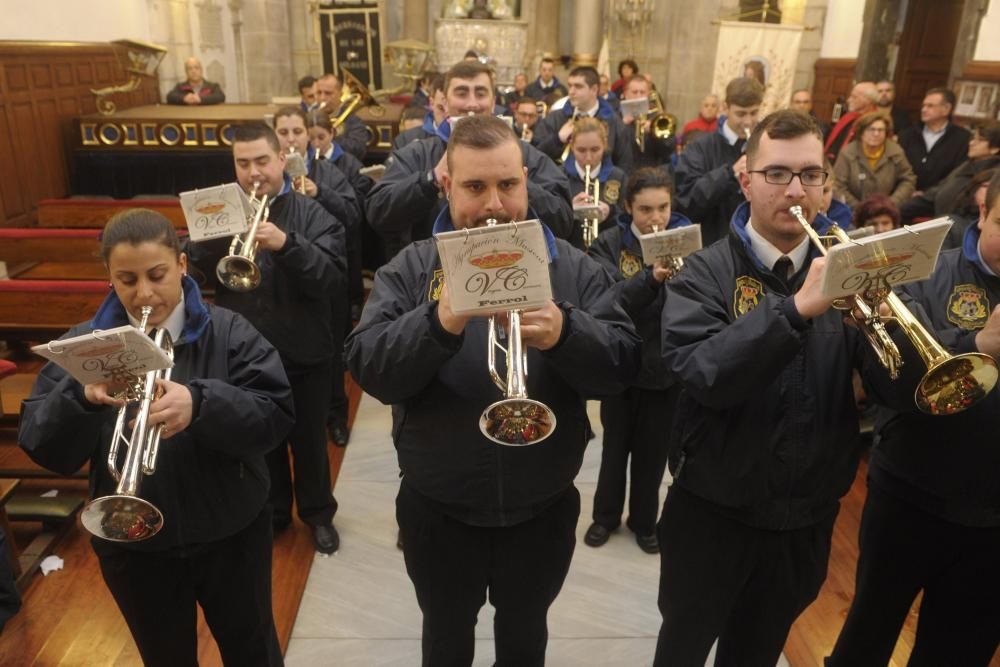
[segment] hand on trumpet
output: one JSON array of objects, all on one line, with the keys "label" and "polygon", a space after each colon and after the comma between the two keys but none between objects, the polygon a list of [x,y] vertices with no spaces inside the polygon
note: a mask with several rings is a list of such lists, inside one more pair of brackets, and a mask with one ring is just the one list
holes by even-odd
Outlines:
[{"label": "hand on trumpet", "polygon": [[566,121],[559,131],[558,134],[561,143],[565,144],[569,142],[573,136],[575,125],[575,119],[572,118]]},{"label": "hand on trumpet", "polygon": [[279,227],[268,221],[262,221],[259,225],[256,231],[255,240],[259,247],[271,251],[278,251],[283,248],[287,240],[287,236]]},{"label": "hand on trumpet", "polygon": [[149,425],[163,424],[162,436],[168,437],[186,429],[191,423],[193,412],[193,402],[191,393],[187,386],[161,378],[156,380],[158,398],[151,403],[148,420]]},{"label": "hand on trumpet", "polygon": [[119,408],[124,405],[124,400],[117,398],[119,392],[108,383],[93,383],[84,386],[84,394],[87,401],[95,405],[108,405]]},{"label": "hand on trumpet", "polygon": [[794,296],[794,302],[796,309],[801,317],[808,320],[823,314],[833,305],[834,300],[824,296],[821,289],[827,261],[825,257],[818,257],[813,259],[802,286]]},{"label": "hand on trumpet", "polygon": [[657,282],[662,284],[676,273],[676,269],[672,266],[664,265],[658,258],[652,266],[652,276]]},{"label": "hand on trumpet", "polygon": [[[583,191],[574,196],[572,203],[575,205],[583,205],[594,204],[593,198],[589,196],[587,192]],[[601,200],[597,200],[596,205],[600,211],[600,223],[606,220],[610,213],[610,208],[608,204]]]},{"label": "hand on trumpet", "polygon": [[439,298],[437,310],[437,316],[440,324],[447,332],[457,336],[462,334],[466,325],[471,318],[468,316],[455,314],[451,309],[450,304],[450,299],[447,281],[444,280]]},{"label": "hand on trumpet", "polygon": [[298,177],[294,185],[295,190],[311,198],[315,198],[318,193],[318,188],[314,182],[306,176]]},{"label": "hand on trumpet", "polygon": [[551,299],[538,309],[521,311],[521,324],[520,328],[522,343],[526,346],[542,350],[548,350],[554,347],[561,339],[564,323],[564,315],[561,309]]}]

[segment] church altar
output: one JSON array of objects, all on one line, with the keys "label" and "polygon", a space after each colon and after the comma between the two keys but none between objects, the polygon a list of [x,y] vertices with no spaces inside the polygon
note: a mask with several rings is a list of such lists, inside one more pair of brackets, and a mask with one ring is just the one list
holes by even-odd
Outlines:
[{"label": "church altar", "polygon": [[497,86],[512,85],[516,74],[524,70],[524,58],[527,42],[528,22],[523,20],[467,19],[453,19],[443,18],[437,20],[435,32],[436,58],[441,68],[446,68],[462,59],[467,50],[473,50],[482,57],[488,57],[496,73]]}]

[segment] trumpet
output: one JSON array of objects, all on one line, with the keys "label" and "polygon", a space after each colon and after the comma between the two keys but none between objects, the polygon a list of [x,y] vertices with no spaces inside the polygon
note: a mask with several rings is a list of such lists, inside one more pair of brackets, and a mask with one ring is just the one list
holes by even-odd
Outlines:
[{"label": "trumpet", "polygon": [[[670,254],[656,257],[667,271],[666,281],[669,281],[679,273],[683,269],[684,263],[682,256]],[[652,229],[653,233],[660,231],[658,225],[653,224]]]},{"label": "trumpet", "polygon": [[[171,369],[146,372],[145,376],[133,376],[119,397],[125,402],[118,412],[107,460],[108,471],[117,482],[115,494],[96,498],[87,503],[81,514],[81,522],[88,531],[99,538],[119,542],[137,542],[153,536],[162,528],[163,515],[153,504],[137,496],[142,476],[154,474],[163,424],[150,426],[148,422],[151,403],[158,398],[156,383],[158,379],[170,380]],[[170,335],[165,328],[155,330],[154,343],[173,359],[173,348]],[[140,403],[134,418],[134,426],[129,437],[124,436],[130,405]],[[142,310],[142,319],[138,328],[144,333],[152,308],[146,305]],[[121,472],[117,469],[119,449],[123,442],[128,447]]]},{"label": "trumpet", "polygon": [[[504,398],[488,406],[483,412],[479,420],[480,430],[485,437],[497,444],[508,446],[520,446],[537,444],[546,439],[556,428],[556,418],[552,410],[541,402],[528,398],[526,385],[527,369],[527,354],[522,345],[520,326],[520,310],[507,310],[507,348],[498,342],[496,315],[490,315],[488,322],[488,365],[490,376],[494,383],[504,394]],[[505,353],[506,361],[506,378],[501,377],[497,369],[496,352],[498,348]],[[487,226],[497,225],[497,219],[487,219]]]},{"label": "trumpet", "polygon": [[[995,360],[988,355],[980,353],[950,354],[934,339],[887,284],[881,287],[867,290],[864,295],[853,295],[834,304],[837,308],[849,310],[892,379],[897,379],[903,362],[898,347],[888,334],[878,312],[878,304],[884,303],[901,329],[911,342],[927,368],[915,391],[914,401],[922,412],[932,415],[951,415],[964,411],[986,396],[997,383],[998,369]],[[827,252],[823,240],[804,217],[802,206],[793,206],[788,210],[804,228],[814,244],[824,256]],[[834,224],[830,230],[838,243],[852,242],[847,233]],[[874,308],[869,305],[869,300],[875,304]]]},{"label": "trumpet", "polygon": [[[560,163],[565,163],[565,162],[569,155],[572,145],[573,136],[575,135],[575,131],[570,137],[566,144],[559,160]],[[574,123],[574,131],[575,129],[575,123],[580,114],[579,110],[575,109],[572,116],[572,120]]]},{"label": "trumpet", "polygon": [[301,194],[306,194],[306,180],[308,173],[305,156],[296,152],[295,147],[291,146],[286,157],[286,162],[285,171],[291,179],[294,189]]},{"label": "trumpet", "polygon": [[264,195],[259,199],[255,196],[260,184],[254,181],[250,195],[250,202],[255,208],[255,213],[248,230],[242,237],[238,234],[233,237],[227,256],[222,258],[217,265],[216,274],[221,283],[233,291],[242,292],[253,290],[259,285],[261,276],[259,267],[254,262],[257,249],[256,234],[259,223],[267,218],[269,211],[268,195]]},{"label": "trumpet", "polygon": [[579,208],[575,212],[582,225],[584,247],[589,248],[599,234],[600,212],[599,204],[600,188],[600,183],[596,173],[591,177],[591,165],[585,167],[584,191],[591,201]]}]

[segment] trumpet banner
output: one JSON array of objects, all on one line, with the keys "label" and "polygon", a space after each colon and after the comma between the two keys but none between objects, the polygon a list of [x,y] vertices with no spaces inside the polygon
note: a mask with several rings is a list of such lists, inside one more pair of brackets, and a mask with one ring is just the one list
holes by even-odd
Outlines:
[{"label": "trumpet banner", "polygon": [[773,111],[787,107],[791,95],[803,28],[795,25],[721,21],[715,64],[712,91],[723,98],[727,83],[735,77],[752,76],[762,81],[765,91],[761,117]]}]

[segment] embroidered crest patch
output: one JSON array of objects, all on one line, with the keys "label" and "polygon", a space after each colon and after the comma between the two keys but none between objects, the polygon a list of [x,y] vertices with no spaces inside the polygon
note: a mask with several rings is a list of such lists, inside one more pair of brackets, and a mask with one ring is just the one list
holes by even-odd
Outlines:
[{"label": "embroidered crest patch", "polygon": [[642,269],[642,261],[634,255],[624,250],[620,251],[619,269],[624,278],[630,278]]},{"label": "embroidered crest patch", "polygon": [[614,205],[618,202],[620,196],[621,184],[619,180],[609,180],[604,187],[604,198],[607,203]]},{"label": "embroidered crest patch", "polygon": [[442,288],[444,284],[444,274],[443,269],[436,269],[433,274],[432,278],[429,285],[428,294],[428,301],[438,301],[440,298]]},{"label": "embroidered crest patch", "polygon": [[761,282],[749,276],[741,276],[736,279],[736,284],[733,303],[734,313],[734,317],[738,317],[756,308],[763,293],[763,286]]},{"label": "embroidered crest patch", "polygon": [[968,330],[974,330],[983,328],[987,321],[990,310],[989,302],[984,289],[972,284],[961,284],[954,287],[947,304],[947,319],[958,327]]}]

